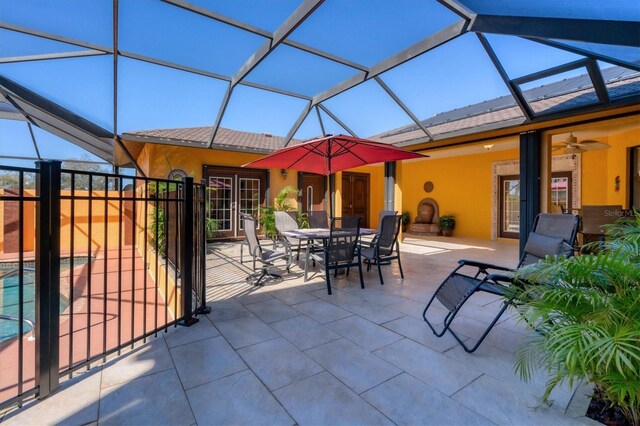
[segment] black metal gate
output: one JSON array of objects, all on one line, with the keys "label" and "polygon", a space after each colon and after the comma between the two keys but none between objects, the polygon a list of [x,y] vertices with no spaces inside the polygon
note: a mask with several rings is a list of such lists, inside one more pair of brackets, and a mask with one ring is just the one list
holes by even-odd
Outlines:
[{"label": "black metal gate", "polygon": [[196,321],[194,315],[206,310],[205,274],[204,187],[193,183],[192,177],[177,181],[62,169],[59,162],[39,161],[35,169],[0,166],[0,173],[13,178],[12,189],[0,189],[0,230],[3,238],[0,247],[0,387],[0,409],[21,402],[30,396],[44,397],[58,387],[61,375],[69,375],[127,347],[178,324],[189,325]]}]

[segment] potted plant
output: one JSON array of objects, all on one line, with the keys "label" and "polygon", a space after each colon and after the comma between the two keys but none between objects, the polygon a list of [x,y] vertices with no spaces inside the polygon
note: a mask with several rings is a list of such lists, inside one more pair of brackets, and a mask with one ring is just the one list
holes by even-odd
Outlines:
[{"label": "potted plant", "polygon": [[599,421],[609,424],[624,415],[629,424],[640,424],[640,308],[640,211],[636,211],[634,218],[623,219],[606,227],[607,241],[593,243],[597,248],[579,256],[568,258],[548,258],[518,270],[515,276],[521,280],[522,286],[515,286],[511,289],[514,304],[523,319],[538,332],[523,344],[517,354],[516,369],[524,379],[529,379],[535,368],[545,371],[549,377],[542,401],[547,402],[551,392],[559,383],[568,382],[571,386],[585,378],[596,390],[588,416],[601,416],[605,410],[592,408],[598,406],[606,408],[614,407],[608,418],[598,417]]},{"label": "potted plant", "polygon": [[453,235],[453,231],[456,225],[456,221],[455,216],[451,215],[444,215],[439,217],[439,227],[442,232],[443,236],[449,237]]},{"label": "potted plant", "polygon": [[404,211],[401,216],[402,231],[405,232],[406,232],[407,227],[410,222],[410,212],[408,211]]}]

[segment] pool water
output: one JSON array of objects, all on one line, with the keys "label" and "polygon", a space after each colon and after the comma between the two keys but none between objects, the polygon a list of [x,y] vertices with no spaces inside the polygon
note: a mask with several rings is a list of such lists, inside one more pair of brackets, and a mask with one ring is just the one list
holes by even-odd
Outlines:
[{"label": "pool water", "polygon": [[[16,271],[12,271],[5,274],[0,277],[0,315],[19,317],[19,273]],[[24,270],[23,275],[23,310],[24,318],[35,322],[35,272],[31,270]],[[19,332],[19,325],[17,321],[13,321],[0,319],[0,342],[2,342],[17,337]],[[61,313],[67,307],[68,303],[65,298],[61,297],[60,306]],[[23,334],[31,333],[30,327],[27,323],[23,323]]]}]

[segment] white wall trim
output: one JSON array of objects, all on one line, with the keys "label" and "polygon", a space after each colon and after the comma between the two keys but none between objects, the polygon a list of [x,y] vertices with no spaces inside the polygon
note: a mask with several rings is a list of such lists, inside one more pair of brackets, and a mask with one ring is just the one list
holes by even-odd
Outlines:
[{"label": "white wall trim", "polygon": [[[520,169],[520,164],[519,160],[502,161],[492,162],[492,175],[491,212],[492,224],[491,235],[493,240],[498,238],[499,193],[499,176],[519,175]],[[572,173],[572,208],[577,209],[581,208],[581,154],[567,154],[567,155],[552,156],[552,172],[557,172],[568,171]]]}]

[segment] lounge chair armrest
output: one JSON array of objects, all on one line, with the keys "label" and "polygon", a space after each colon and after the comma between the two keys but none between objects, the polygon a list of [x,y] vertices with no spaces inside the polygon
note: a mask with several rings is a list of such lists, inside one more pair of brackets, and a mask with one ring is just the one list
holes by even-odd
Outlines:
[{"label": "lounge chair armrest", "polygon": [[514,270],[511,268],[482,262],[470,260],[462,259],[457,262],[461,266],[467,266],[476,267],[482,270],[490,269],[504,271],[508,272],[512,272]]},{"label": "lounge chair armrest", "polygon": [[499,274],[497,273],[495,274],[491,274],[486,277],[487,282],[488,281],[492,281],[499,284],[502,283],[506,283],[513,284],[515,281],[512,275],[503,274]]}]

